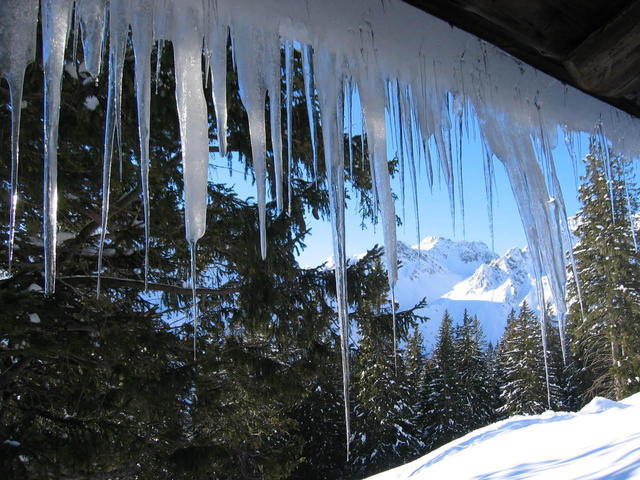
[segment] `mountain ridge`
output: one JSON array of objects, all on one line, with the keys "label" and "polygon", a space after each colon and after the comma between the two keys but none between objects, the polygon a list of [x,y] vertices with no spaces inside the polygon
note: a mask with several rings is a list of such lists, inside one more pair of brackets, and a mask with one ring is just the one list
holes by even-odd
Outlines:
[{"label": "mountain ridge", "polygon": [[[531,259],[527,248],[513,247],[502,255],[492,252],[483,241],[456,241],[440,237],[425,237],[419,244],[410,246],[398,241],[398,256],[400,263],[398,282],[395,289],[396,299],[400,309],[411,308],[424,297],[428,305],[418,313],[430,318],[422,327],[426,347],[430,348],[434,345],[440,323],[445,310],[449,311],[455,321],[460,321],[465,308],[472,315],[477,315],[488,342],[495,344],[501,336],[510,310],[519,308],[525,300],[535,309],[538,305]],[[544,298],[549,298],[547,290]]]}]

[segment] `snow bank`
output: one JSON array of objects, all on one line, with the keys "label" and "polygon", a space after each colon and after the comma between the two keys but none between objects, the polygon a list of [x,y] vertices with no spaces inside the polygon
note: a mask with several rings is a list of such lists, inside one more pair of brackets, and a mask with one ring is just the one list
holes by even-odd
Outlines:
[{"label": "snow bank", "polygon": [[548,412],[534,416],[516,416],[475,431],[436,450],[423,457],[405,465],[371,477],[376,480],[469,479],[485,480],[538,478],[543,479],[629,479],[640,478],[640,393],[618,402],[597,397],[578,413],[564,413]]}]

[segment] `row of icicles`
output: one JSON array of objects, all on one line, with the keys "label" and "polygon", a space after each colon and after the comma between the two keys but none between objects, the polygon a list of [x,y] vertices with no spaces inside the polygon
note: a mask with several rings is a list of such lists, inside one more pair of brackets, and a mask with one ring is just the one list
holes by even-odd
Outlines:
[{"label": "row of icicles", "polygon": [[[24,71],[35,58],[39,9],[41,16],[44,81],[44,213],[45,294],[55,292],[57,228],[57,137],[62,79],[68,35],[73,32],[74,62],[77,43],[82,42],[85,68],[96,79],[100,74],[103,46],[109,36],[108,83],[103,158],[103,194],[97,271],[98,293],[108,226],[112,155],[120,139],[121,90],[126,48],[130,38],[134,53],[144,224],[144,281],[147,286],[149,266],[149,139],[151,84],[151,55],[155,43],[158,75],[163,41],[172,40],[185,191],[185,231],[190,250],[194,332],[194,355],[198,313],[196,298],[196,244],[205,232],[209,149],[207,108],[203,88],[203,71],[211,80],[220,155],[226,156],[227,107],[226,103],[227,43],[230,35],[241,100],[247,112],[256,185],[261,255],[266,257],[266,143],[265,98],[270,98],[270,120],[278,214],[291,204],[291,171],[285,171],[281,126],[281,47],[284,51],[286,158],[288,170],[292,164],[293,50],[301,50],[305,100],[310,127],[314,172],[317,176],[319,141],[316,122],[321,125],[334,248],[337,305],[340,327],[347,451],[350,437],[349,400],[349,329],[346,279],[344,158],[353,164],[352,139],[354,99],[358,99],[362,112],[362,137],[366,139],[376,213],[381,216],[393,314],[394,355],[396,342],[394,285],[397,279],[395,210],[387,162],[387,129],[391,130],[401,161],[402,192],[407,163],[415,213],[418,220],[418,166],[424,162],[428,185],[433,185],[432,151],[447,186],[452,215],[455,219],[455,189],[464,215],[462,196],[462,137],[474,117],[482,131],[483,165],[491,217],[493,178],[492,156],[498,156],[505,165],[522,217],[533,260],[540,306],[545,305],[542,277],[547,274],[558,312],[564,353],[564,247],[569,231],[560,187],[554,165],[548,123],[537,100],[528,119],[535,130],[530,131],[509,121],[513,101],[491,87],[490,64],[506,61],[466,34],[452,31],[452,45],[465,44],[462,56],[451,61],[453,73],[450,80],[422,50],[407,68],[414,77],[389,76],[382,61],[385,38],[395,38],[395,32],[355,31],[362,45],[347,45],[342,53],[330,50],[330,37],[304,44],[278,35],[276,26],[251,24],[229,16],[236,4],[230,0],[110,0],[1,0],[0,11],[0,73],[9,82],[12,120],[9,239],[9,269],[12,262],[16,223],[20,118]],[[354,0],[343,8],[366,11],[383,20],[414,14],[405,7],[375,6],[365,0]],[[331,10],[322,17],[306,19],[308,31],[331,31]],[[289,182],[289,198],[284,200],[284,181]],[[275,9],[283,7],[275,0],[269,0]],[[348,153],[342,139],[348,134]],[[385,58],[399,57],[390,51]]]}]

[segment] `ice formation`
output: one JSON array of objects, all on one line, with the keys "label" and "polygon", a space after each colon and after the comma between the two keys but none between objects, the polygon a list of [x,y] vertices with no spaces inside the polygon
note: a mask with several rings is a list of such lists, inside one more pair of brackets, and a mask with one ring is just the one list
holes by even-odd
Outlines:
[{"label": "ice formation", "polygon": [[[184,172],[186,236],[193,253],[205,230],[209,147],[207,109],[202,84],[211,75],[220,154],[226,154],[226,47],[230,35],[242,102],[248,114],[254,172],[256,180],[262,256],[266,256],[266,140],[265,99],[269,100],[278,211],[284,210],[284,181],[291,193],[291,87],[293,50],[301,50],[304,84],[314,161],[314,175],[318,172],[315,98],[317,94],[330,199],[345,385],[344,394],[348,404],[348,327],[344,243],[344,123],[347,116],[347,137],[352,138],[353,97],[357,91],[363,122],[362,145],[367,145],[374,196],[382,222],[390,288],[397,282],[395,211],[388,170],[388,142],[398,145],[403,176],[407,167],[417,210],[418,170],[424,169],[427,185],[431,186],[438,171],[448,189],[453,219],[456,204],[462,209],[462,137],[468,134],[470,121],[478,123],[486,155],[483,161],[489,207],[492,202],[493,156],[505,164],[526,232],[542,299],[541,277],[548,276],[563,332],[566,240],[569,236],[559,183],[556,178],[553,154],[560,129],[570,147],[579,132],[597,133],[619,153],[632,158],[638,151],[639,121],[520,62],[496,48],[398,0],[322,0],[109,0],[4,0],[0,5],[0,73],[10,82],[12,112],[12,159],[9,252],[11,258],[17,196],[18,142],[22,80],[26,65],[34,59],[38,4],[42,13],[42,40],[45,83],[44,132],[44,228],[46,293],[55,289],[57,193],[57,133],[64,54],[70,31],[81,32],[86,68],[94,76],[100,75],[104,31],[109,34],[108,97],[103,156],[103,207],[98,275],[108,228],[109,188],[113,150],[120,143],[120,99],[125,45],[131,29],[134,50],[145,224],[150,220],[148,203],[150,63],[153,42],[172,41]],[[281,49],[284,43],[287,165],[284,169],[281,127]],[[156,76],[162,67],[156,54]],[[349,142],[348,156],[351,168],[352,146]],[[144,246],[148,249],[148,227]]]}]

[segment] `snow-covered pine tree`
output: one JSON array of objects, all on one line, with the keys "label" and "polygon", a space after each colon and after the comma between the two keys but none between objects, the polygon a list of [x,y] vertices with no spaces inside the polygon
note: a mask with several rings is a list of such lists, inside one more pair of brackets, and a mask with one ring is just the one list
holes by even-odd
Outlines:
[{"label": "snow-covered pine tree", "polygon": [[373,339],[367,336],[362,336],[356,356],[354,382],[353,387],[355,404],[353,417],[354,433],[351,444],[352,454],[351,461],[355,474],[359,476],[368,476],[398,465],[416,456],[424,450],[424,446],[417,436],[413,422],[413,411],[407,400],[410,396],[409,389],[401,373],[404,368],[402,355],[398,357],[398,369],[400,374],[396,376],[392,345],[390,341],[385,343],[386,348],[382,349],[377,348],[380,339]]},{"label": "snow-covered pine tree", "polygon": [[[353,412],[353,429],[350,461],[355,477],[367,476],[403,463],[423,452],[424,448],[414,425],[413,411],[410,404],[411,390],[405,375],[404,356],[401,351],[394,359],[393,318],[389,307],[387,274],[382,265],[381,249],[375,248],[348,269],[348,277],[352,294],[352,318],[357,325],[360,341],[354,358],[352,398]],[[413,308],[395,314],[397,339],[407,340],[409,330],[425,319],[414,312],[425,304],[421,302]]]},{"label": "snow-covered pine tree", "polygon": [[578,409],[578,401],[575,383],[575,366],[569,357],[566,366],[563,357],[560,337],[558,326],[557,319],[553,312],[552,306],[548,303],[546,307],[545,319],[547,323],[546,327],[548,360],[549,370],[556,382],[552,386],[552,400],[554,400],[553,410],[565,410],[572,411]]},{"label": "snow-covered pine tree", "polygon": [[457,371],[459,378],[457,385],[462,395],[461,410],[462,425],[463,434],[491,423],[495,417],[494,404],[495,400],[489,368],[485,341],[481,326],[476,316],[470,316],[465,308],[462,323],[454,329],[454,343]]},{"label": "snow-covered pine tree", "polygon": [[436,346],[433,353],[426,405],[425,418],[427,425],[424,434],[424,439],[430,449],[436,448],[460,436],[464,431],[465,426],[462,404],[464,400],[460,385],[460,376],[457,363],[453,332],[453,322],[449,312],[445,311],[439,331]]},{"label": "snow-covered pine tree", "polygon": [[578,212],[575,233],[579,240],[574,248],[574,256],[581,286],[585,317],[581,314],[575,282],[570,274],[569,295],[574,301],[569,311],[568,320],[572,349],[579,371],[581,398],[585,403],[596,395],[619,399],[640,389],[640,256],[636,250],[631,216],[636,213],[637,194],[635,189],[625,181],[627,167],[623,158],[603,150],[601,144],[591,139],[589,153],[584,159],[586,172],[578,193],[583,207]]},{"label": "snow-covered pine tree", "polygon": [[342,383],[339,339],[317,345],[316,355],[323,360],[317,367],[317,374],[312,377],[304,395],[294,411],[294,417],[297,423],[297,431],[304,440],[301,454],[304,460],[298,464],[287,480],[306,480],[310,478],[345,478],[348,471],[348,466],[345,461],[344,436],[344,407],[342,393]]},{"label": "snow-covered pine tree", "polygon": [[[545,369],[540,324],[535,314],[524,300],[518,315],[512,310],[508,317],[506,330],[501,341],[498,355],[500,364],[501,376],[501,394],[502,406],[498,409],[498,413],[507,415],[522,414],[538,414],[549,408]],[[549,385],[551,392],[551,408],[555,408],[560,401],[561,396],[553,366],[549,354],[547,358],[549,365]]]},{"label": "snow-covered pine tree", "polygon": [[489,376],[488,379],[488,390],[490,393],[490,407],[492,410],[493,421],[499,420],[500,416],[497,411],[501,404],[500,395],[500,386],[501,370],[498,355],[499,346],[495,346],[489,341],[486,350],[487,368]]},{"label": "snow-covered pine tree", "polygon": [[412,411],[412,416],[414,425],[420,425],[420,414],[422,390],[422,381],[424,377],[425,367],[424,340],[419,328],[415,327],[407,342],[404,354],[404,378],[407,388],[407,393],[406,402]]}]

